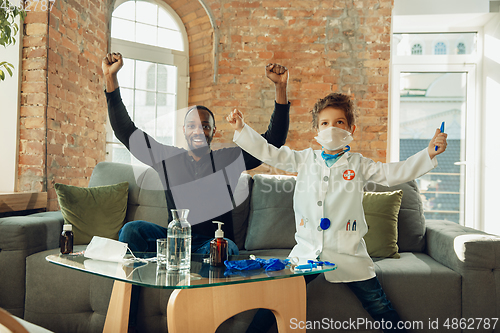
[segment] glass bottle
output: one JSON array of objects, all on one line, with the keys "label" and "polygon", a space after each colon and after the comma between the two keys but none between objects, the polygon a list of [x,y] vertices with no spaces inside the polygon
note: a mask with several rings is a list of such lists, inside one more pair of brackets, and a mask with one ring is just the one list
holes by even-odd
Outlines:
[{"label": "glass bottle", "polygon": [[62,254],[68,254],[73,252],[73,240],[74,236],[72,230],[72,225],[70,224],[64,224],[63,226],[63,230],[60,237],[60,250]]},{"label": "glass bottle", "polygon": [[171,209],[173,219],[169,224],[167,230],[167,270],[173,271],[182,270],[190,270],[191,252],[191,227],[187,219],[189,211],[188,209]]}]

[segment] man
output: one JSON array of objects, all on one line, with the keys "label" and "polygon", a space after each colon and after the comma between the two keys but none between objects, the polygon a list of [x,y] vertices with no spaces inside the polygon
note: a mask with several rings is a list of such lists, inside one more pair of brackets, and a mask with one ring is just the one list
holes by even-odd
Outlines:
[{"label": "man", "polygon": [[[212,150],[211,145],[216,129],[214,115],[209,109],[203,106],[197,106],[190,108],[185,117],[183,131],[189,150],[161,144],[136,127],[128,115],[120,96],[117,74],[123,65],[122,55],[118,53],[108,53],[102,62],[102,68],[105,79],[109,118],[116,136],[136,158],[155,169],[161,178],[165,192],[168,209],[179,209],[186,208],[190,210],[188,220],[192,226],[192,253],[208,253],[210,240],[213,239],[216,228],[212,221],[223,221],[225,234],[229,241],[229,254],[239,253],[234,241],[231,210],[242,200],[233,193],[241,172],[258,167],[262,162],[236,147]],[[275,84],[276,96],[275,108],[268,129],[262,136],[270,143],[279,148],[285,143],[289,124],[289,105],[286,92],[288,76],[288,72],[286,68],[277,64],[268,64],[266,68],[266,76]],[[132,251],[156,251],[156,239],[166,237],[166,228],[144,221],[133,221],[125,224],[120,231],[120,241],[128,243]],[[172,220],[170,211],[168,211],[168,221]]]}]

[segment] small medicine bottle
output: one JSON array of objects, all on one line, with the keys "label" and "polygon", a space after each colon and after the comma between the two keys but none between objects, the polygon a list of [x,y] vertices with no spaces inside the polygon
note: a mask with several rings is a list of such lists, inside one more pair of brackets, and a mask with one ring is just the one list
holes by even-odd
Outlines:
[{"label": "small medicine bottle", "polygon": [[72,230],[72,225],[70,224],[64,224],[63,226],[63,230],[60,237],[60,250],[62,254],[68,254],[73,252],[73,238],[74,236]]},{"label": "small medicine bottle", "polygon": [[215,237],[210,243],[210,265],[218,267],[224,265],[224,261],[228,259],[228,241],[224,239],[224,233],[221,228],[222,222],[218,222],[214,221],[213,223],[218,223],[218,228],[215,233]]}]

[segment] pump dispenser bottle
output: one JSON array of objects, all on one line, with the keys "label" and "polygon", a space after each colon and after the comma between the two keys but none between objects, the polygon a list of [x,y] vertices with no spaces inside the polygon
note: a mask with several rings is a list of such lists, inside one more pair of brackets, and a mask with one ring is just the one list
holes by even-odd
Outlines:
[{"label": "pump dispenser bottle", "polygon": [[218,228],[215,233],[215,238],[210,243],[210,266],[224,266],[224,261],[228,259],[228,241],[224,239],[224,233],[221,228],[222,222],[212,221],[218,224]]}]

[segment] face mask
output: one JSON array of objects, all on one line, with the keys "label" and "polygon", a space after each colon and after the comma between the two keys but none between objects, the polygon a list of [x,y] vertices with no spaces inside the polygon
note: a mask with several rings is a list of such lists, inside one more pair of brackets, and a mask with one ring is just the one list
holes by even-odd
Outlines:
[{"label": "face mask", "polygon": [[319,134],[315,138],[318,142],[320,144],[326,149],[331,150],[337,150],[342,148],[349,144],[353,139],[351,133],[347,131],[340,128],[334,127],[330,127],[323,130],[318,133]]},{"label": "face mask", "polygon": [[127,250],[128,245],[125,243],[111,239],[97,236],[94,236],[84,252],[84,256],[88,258],[106,261],[122,262]]}]

